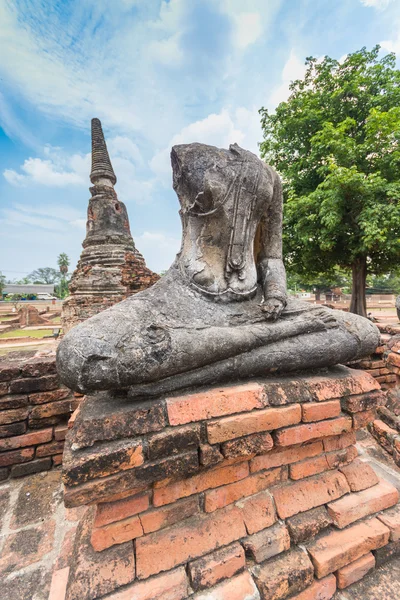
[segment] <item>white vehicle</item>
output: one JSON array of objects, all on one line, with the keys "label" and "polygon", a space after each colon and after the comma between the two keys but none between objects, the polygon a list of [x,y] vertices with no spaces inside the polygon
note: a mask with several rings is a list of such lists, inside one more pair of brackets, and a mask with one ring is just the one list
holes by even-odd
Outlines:
[{"label": "white vehicle", "polygon": [[37,295],[37,299],[40,300],[57,300],[57,298],[48,293],[38,293]]}]

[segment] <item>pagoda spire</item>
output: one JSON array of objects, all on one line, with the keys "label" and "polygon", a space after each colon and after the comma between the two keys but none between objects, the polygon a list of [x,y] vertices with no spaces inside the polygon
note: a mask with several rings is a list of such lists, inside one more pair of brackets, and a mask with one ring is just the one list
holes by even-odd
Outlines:
[{"label": "pagoda spire", "polygon": [[109,181],[113,187],[117,180],[111,163],[106,144],[100,120],[97,118],[93,118],[91,122],[92,148],[92,165],[90,179],[93,184],[107,184]]}]

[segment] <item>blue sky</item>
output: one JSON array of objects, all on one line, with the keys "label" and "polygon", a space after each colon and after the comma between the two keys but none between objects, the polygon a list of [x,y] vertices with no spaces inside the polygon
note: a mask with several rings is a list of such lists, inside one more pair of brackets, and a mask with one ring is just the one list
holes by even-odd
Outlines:
[{"label": "blue sky", "polygon": [[400,56],[400,0],[112,0],[1,0],[0,5],[0,270],[9,278],[19,278],[39,267],[55,267],[58,253],[67,252],[73,269],[78,260],[85,231],[90,165],[90,119],[97,116],[102,122],[118,183],[116,187],[120,199],[127,204],[134,241],[152,269],[158,271],[169,267],[180,244],[179,204],[171,187],[169,152],[172,144],[198,141],[224,147],[235,142],[256,153],[261,136],[258,109],[263,105],[272,109],[288,95],[288,82],[303,75],[305,57],[329,55],[338,59],[364,46],[382,45],[383,52],[394,51]]}]

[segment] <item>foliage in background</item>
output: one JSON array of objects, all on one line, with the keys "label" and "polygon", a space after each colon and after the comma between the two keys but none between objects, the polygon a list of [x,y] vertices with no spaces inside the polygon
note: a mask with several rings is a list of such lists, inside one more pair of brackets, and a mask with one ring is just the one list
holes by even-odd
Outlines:
[{"label": "foliage in background", "polygon": [[6,278],[2,273],[0,270],[0,298],[1,300],[3,290],[6,284]]},{"label": "foliage in background", "polygon": [[260,110],[264,140],[260,145],[262,156],[282,174],[285,196],[284,227],[284,250],[288,271],[307,277],[319,277],[322,273],[330,274],[335,267],[352,270],[352,300],[350,311],[366,316],[365,286],[367,274],[379,274],[390,271],[400,261],[400,71],[395,69],[395,55],[391,54],[379,59],[379,45],[368,52],[365,48],[346,57],[342,62],[326,57],[321,61],[311,57],[306,59],[306,73],[304,79],[293,82],[289,99],[278,106],[275,113],[271,115],[265,107]]}]

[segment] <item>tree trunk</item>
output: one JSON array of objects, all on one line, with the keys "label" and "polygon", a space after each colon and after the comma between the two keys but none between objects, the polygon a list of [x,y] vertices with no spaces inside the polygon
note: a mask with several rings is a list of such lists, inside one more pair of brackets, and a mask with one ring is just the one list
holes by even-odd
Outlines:
[{"label": "tree trunk", "polygon": [[315,299],[318,303],[321,299],[321,290],[317,288],[315,291]]},{"label": "tree trunk", "polygon": [[366,282],[367,272],[366,257],[360,257],[352,264],[352,292],[349,312],[360,315],[360,316],[367,317],[366,301],[366,296],[365,292],[366,288]]}]

